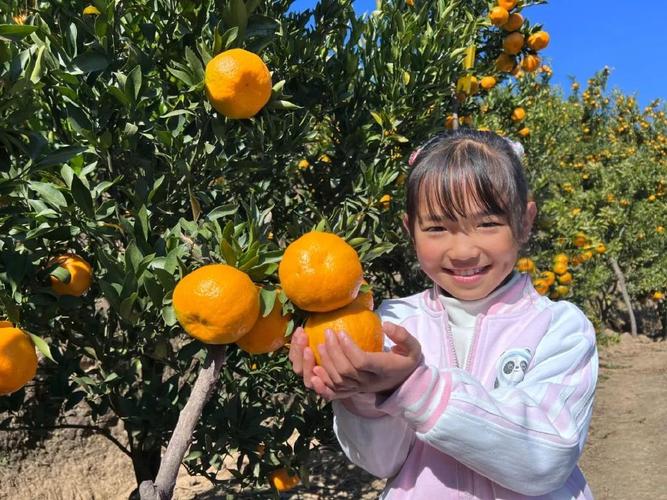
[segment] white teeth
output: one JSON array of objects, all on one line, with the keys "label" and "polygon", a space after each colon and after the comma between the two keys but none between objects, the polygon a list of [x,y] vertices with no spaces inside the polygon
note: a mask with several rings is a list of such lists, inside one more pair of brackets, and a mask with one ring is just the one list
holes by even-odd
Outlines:
[{"label": "white teeth", "polygon": [[456,275],[463,276],[471,276],[477,274],[484,268],[480,267],[479,268],[475,268],[466,270],[452,270],[452,273]]}]

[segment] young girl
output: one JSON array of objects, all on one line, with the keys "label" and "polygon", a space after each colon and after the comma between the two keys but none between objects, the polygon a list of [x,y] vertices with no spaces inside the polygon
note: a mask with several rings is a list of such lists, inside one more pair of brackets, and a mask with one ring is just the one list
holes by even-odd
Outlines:
[{"label": "young girl", "polygon": [[389,478],[382,498],[395,499],[503,498],[581,499],[593,497],[577,464],[584,444],[591,416],[598,363],[594,328],[577,306],[565,301],[554,302],[536,293],[529,276],[513,271],[520,247],[527,241],[536,213],[536,205],[529,200],[521,163],[510,142],[492,133],[465,129],[434,137],[413,155],[407,186],[407,213],[403,220],[415,248],[420,267],[433,282],[433,288],[405,298],[384,301],[378,310],[388,342],[383,353],[364,353],[346,335],[329,333],[325,344],[319,346],[322,363],[316,366],[303,329],[295,331],[289,355],[296,373],[302,375],[305,385],[333,402],[335,432],[348,459],[376,476]]}]

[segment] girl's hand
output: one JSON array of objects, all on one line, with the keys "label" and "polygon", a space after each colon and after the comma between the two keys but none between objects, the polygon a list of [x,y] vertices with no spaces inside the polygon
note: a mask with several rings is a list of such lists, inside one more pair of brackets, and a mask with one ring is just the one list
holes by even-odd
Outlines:
[{"label": "girl's hand", "polygon": [[421,347],[418,341],[404,328],[389,322],[383,322],[383,331],[395,344],[389,352],[368,353],[363,351],[343,332],[338,335],[331,333],[327,335],[326,343],[318,346],[322,366],[311,365],[306,367],[304,351],[304,385],[306,382],[306,370],[310,371],[308,378],[309,386],[325,399],[329,400],[346,398],[358,392],[377,392],[392,391],[402,384],[419,364],[422,358]]},{"label": "girl's hand", "polygon": [[293,333],[290,343],[289,358],[292,364],[293,370],[296,374],[303,377],[304,386],[312,389],[312,384],[313,368],[315,365],[315,360],[313,352],[308,346],[308,339],[307,335],[302,327],[298,327]]}]

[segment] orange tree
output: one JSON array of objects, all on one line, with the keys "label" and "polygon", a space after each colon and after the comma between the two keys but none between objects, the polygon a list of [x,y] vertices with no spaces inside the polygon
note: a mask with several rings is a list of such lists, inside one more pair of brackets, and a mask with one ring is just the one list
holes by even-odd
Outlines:
[{"label": "orange tree", "polygon": [[[551,72],[543,71],[525,75],[513,81],[512,85],[496,90],[489,99],[490,111],[485,120],[487,127],[504,130],[520,139],[526,150],[526,167],[540,210],[534,237],[527,254],[534,262],[534,280],[542,286],[548,282],[544,292],[555,298],[566,298],[582,305],[599,326],[622,328],[634,321],[631,311],[650,312],[658,309],[664,333],[667,326],[663,296],[667,282],[666,263],[667,241],[664,224],[667,207],[665,200],[666,166],[664,156],[666,142],[664,109],[657,101],[641,111],[634,97],[606,91],[609,69],[604,69],[589,80],[586,90],[581,91],[578,83],[573,81],[571,97],[565,98],[560,91],[549,84]],[[518,123],[512,120],[512,112],[518,105],[525,110],[525,117]],[[559,270],[556,266],[559,255],[567,258],[567,266]],[[531,131],[528,136],[520,138],[518,132],[523,126]]]},{"label": "orange tree", "polygon": [[[409,292],[423,283],[410,261],[398,218],[407,155],[432,132],[443,128],[450,113],[478,114],[480,103],[472,77],[508,78],[496,68],[506,33],[489,21],[489,2],[478,0],[463,3],[386,1],[368,17],[356,17],[350,0],[322,0],[309,12],[289,12],[291,1],[234,0],[161,2],[94,0],[88,7],[74,1],[25,3],[0,1],[0,314],[32,335],[43,356],[36,381],[0,401],[3,429],[45,429],[69,425],[62,413],[80,403],[90,410],[90,428],[113,439],[98,423],[104,415],[115,414],[124,424],[127,444],[113,440],[133,462],[137,483],[155,478],[165,446],[207,352],[204,345],[183,335],[172,304],[172,294],[179,279],[204,264],[225,263],[243,270],[256,283],[268,287],[278,284],[277,269],[284,246],[312,227],[330,230],[344,237],[357,249],[378,295]],[[285,467],[300,467],[314,442],[330,437],[330,414],[322,403],[308,394],[291,374],[285,350],[254,357],[230,346],[217,390],[194,432],[185,466],[212,477],[233,456],[230,484],[259,488]],[[267,104],[252,119],[231,119],[215,112],[204,92],[205,69],[214,56],[234,47],[258,54],[271,71],[272,91]],[[73,253],[93,275],[90,286],[58,257]],[[80,285],[81,294],[59,293],[49,281]],[[268,314],[271,304],[263,300],[262,311]],[[305,317],[296,310],[295,323]]]}]

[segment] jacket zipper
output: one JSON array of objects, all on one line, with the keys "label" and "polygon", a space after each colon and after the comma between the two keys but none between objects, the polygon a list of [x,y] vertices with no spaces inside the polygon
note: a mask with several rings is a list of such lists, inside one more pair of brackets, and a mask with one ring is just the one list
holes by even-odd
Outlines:
[{"label": "jacket zipper", "polygon": [[456,368],[460,368],[459,362],[454,343],[453,339],[453,335],[447,312],[444,311],[445,315],[446,335],[449,347],[454,361],[454,365]]},{"label": "jacket zipper", "polygon": [[478,316],[475,321],[475,325],[473,331],[473,337],[470,346],[469,350],[468,355],[463,368],[472,373],[470,369],[472,366],[472,362],[477,346],[479,336],[479,332],[481,329],[481,316]]}]

